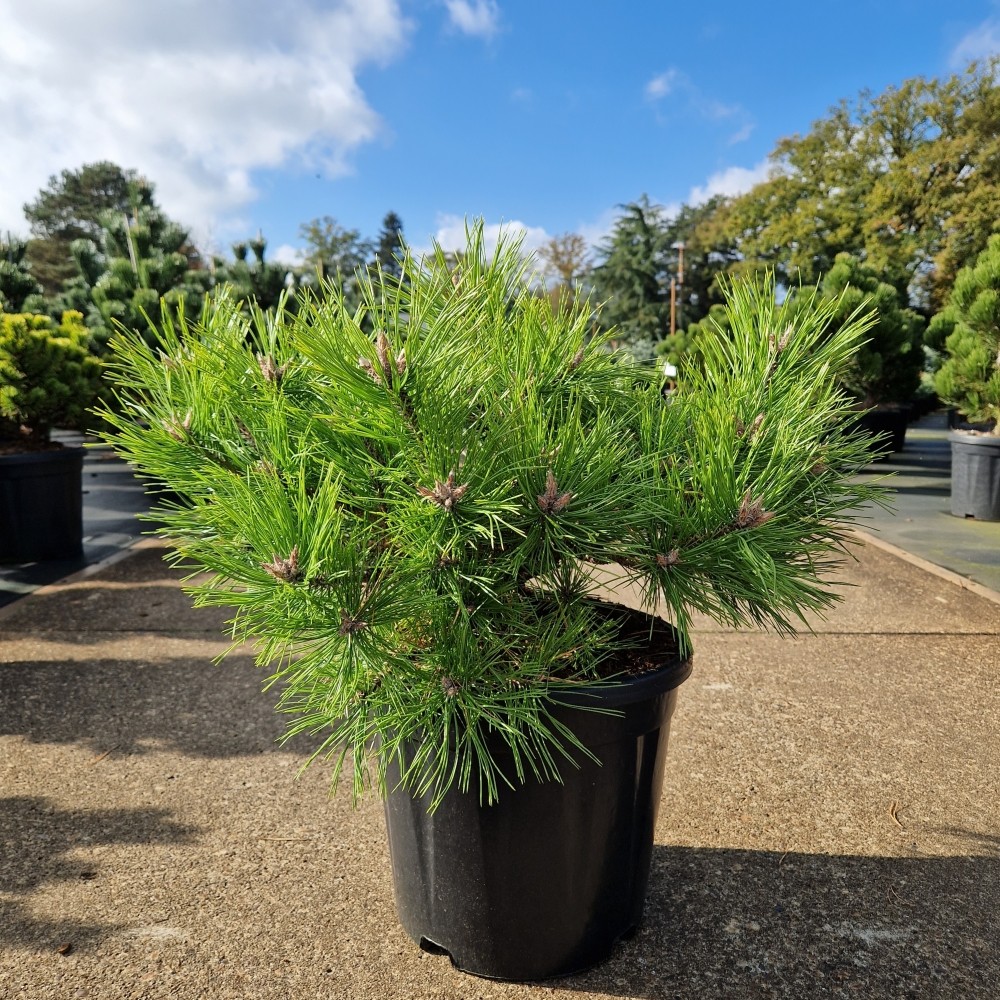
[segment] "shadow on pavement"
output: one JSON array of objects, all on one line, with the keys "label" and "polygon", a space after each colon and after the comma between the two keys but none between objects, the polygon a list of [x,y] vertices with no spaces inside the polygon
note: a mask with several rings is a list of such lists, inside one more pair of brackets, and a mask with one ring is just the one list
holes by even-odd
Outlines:
[{"label": "shadow on pavement", "polygon": [[816,997],[839,996],[996,998],[1000,984],[1000,949],[996,936],[996,901],[1000,896],[1000,838],[954,830],[979,857],[866,857],[656,846],[644,924],[634,938],[622,944],[610,962],[586,974],[547,984],[574,991],[658,1000],[668,997]]},{"label": "shadow on pavement", "polygon": [[116,924],[94,924],[68,918],[46,920],[28,915],[26,904],[33,893],[53,883],[100,884],[102,874],[100,861],[75,861],[70,856],[75,851],[106,845],[190,844],[199,830],[172,821],[168,810],[153,808],[78,810],[60,810],[42,796],[0,798],[0,892],[5,898],[0,898],[0,940],[7,946],[53,950],[64,942],[76,949],[118,930]]},{"label": "shadow on pavement", "polygon": [[[75,662],[12,662],[0,665],[0,736],[20,736],[34,743],[78,744],[113,758],[162,750],[212,757],[240,756],[278,750],[276,742],[284,732],[283,720],[273,711],[277,694],[260,692],[264,672],[255,668],[250,657],[234,656],[223,665],[214,665],[207,654],[202,662],[192,658],[161,659],[154,662],[106,658]],[[296,741],[296,753],[304,750]]]}]

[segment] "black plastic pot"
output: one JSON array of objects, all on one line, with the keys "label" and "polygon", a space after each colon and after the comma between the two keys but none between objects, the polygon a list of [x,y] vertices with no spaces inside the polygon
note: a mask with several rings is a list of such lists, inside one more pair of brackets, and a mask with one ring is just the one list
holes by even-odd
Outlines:
[{"label": "black plastic pot", "polygon": [[951,513],[959,517],[990,521],[1000,521],[1000,436],[955,430],[949,433],[952,457],[951,470]]},{"label": "black plastic pot", "polygon": [[25,562],[76,558],[82,555],[82,478],[83,448],[70,447],[58,449],[0,455],[0,562]]},{"label": "black plastic pot", "polygon": [[[537,980],[574,973],[603,961],[620,938],[630,935],[640,923],[647,888],[670,722],[679,686],[691,672],[691,662],[674,655],[668,666],[612,687],[588,687],[561,699],[558,715],[602,763],[585,760],[562,768],[563,783],[530,781],[521,788],[503,790],[494,806],[481,806],[477,794],[450,791],[433,815],[428,813],[429,801],[398,790],[388,796],[385,808],[398,914],[405,931],[427,951],[448,954],[459,969],[482,976],[513,981]],[[494,737],[491,747],[500,761],[510,761],[503,743]],[[615,716],[581,709],[581,705],[614,709]]]},{"label": "black plastic pot", "polygon": [[857,420],[858,428],[868,433],[872,438],[871,450],[877,453],[876,460],[886,460],[894,452],[903,451],[905,444],[905,436],[910,417],[910,410],[905,407],[886,407],[872,409],[858,415]]}]

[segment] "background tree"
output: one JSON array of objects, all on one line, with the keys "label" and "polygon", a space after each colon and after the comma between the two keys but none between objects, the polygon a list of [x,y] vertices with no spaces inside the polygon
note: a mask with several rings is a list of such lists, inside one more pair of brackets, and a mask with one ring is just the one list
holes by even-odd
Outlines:
[{"label": "background tree", "polygon": [[63,170],[60,175],[53,175],[34,201],[23,206],[30,226],[31,238],[28,243],[27,257],[32,273],[48,297],[59,293],[64,282],[75,277],[78,272],[70,247],[77,239],[88,239],[99,246],[103,232],[103,219],[107,212],[131,211],[152,203],[152,187],[133,170],[125,170],[112,162],[102,161],[82,166],[77,170]]},{"label": "background tree", "polygon": [[599,322],[604,329],[616,328],[618,343],[639,359],[651,359],[655,345],[669,333],[669,275],[673,260],[670,235],[663,207],[652,204],[644,194],[639,201],[626,204],[611,233],[598,248],[599,259],[591,274],[596,299],[600,304]]},{"label": "background tree", "polygon": [[942,400],[956,407],[972,422],[992,423],[992,433],[1000,436],[1000,235],[993,235],[973,266],[963,269],[956,278],[953,290],[943,310],[932,319],[927,335],[932,343],[943,343],[947,357],[934,377],[935,388]]},{"label": "background tree", "polygon": [[997,84],[998,58],[984,64],[972,63],[964,73],[942,81],[909,80],[898,88],[891,88],[875,101],[869,126],[880,141],[886,165],[878,174],[867,208],[867,252],[873,264],[893,273],[905,268],[914,304],[929,314],[941,309],[960,268],[973,265],[992,234],[1000,230],[1000,88]]},{"label": "background tree", "polygon": [[[820,302],[829,301],[832,312],[830,334],[856,319],[859,314],[874,312],[874,321],[844,375],[843,386],[864,408],[908,403],[917,392],[924,363],[923,340],[925,322],[919,314],[906,307],[897,288],[881,279],[879,272],[850,254],[843,253],[836,256],[833,266],[820,283],[818,293]],[[794,289],[790,296],[793,302],[799,300],[804,308],[812,308],[814,289]]]},{"label": "background tree", "polygon": [[184,228],[170,219],[152,200],[152,187],[144,185],[129,212],[105,212],[99,245],[87,240],[76,241],[72,248],[77,274],[54,303],[55,308],[86,307],[86,318],[99,350],[103,349],[118,324],[148,336],[153,325],[160,321],[162,309],[177,310],[182,304],[189,315],[199,311],[211,278]]},{"label": "background tree", "polygon": [[389,211],[383,218],[382,225],[376,243],[373,264],[378,264],[381,268],[383,273],[397,277],[401,275],[401,266],[398,259],[405,253],[406,244],[403,232],[403,224],[401,219],[394,211]]},{"label": "background tree", "polygon": [[27,299],[38,295],[41,290],[40,286],[31,273],[25,260],[26,243],[8,233],[5,239],[0,239],[0,311],[11,313],[21,312]]},{"label": "background tree", "polygon": [[572,232],[567,232],[553,237],[537,249],[537,255],[543,264],[546,275],[554,278],[567,290],[575,290],[588,275],[591,267],[589,248],[583,236]]},{"label": "background tree", "polygon": [[363,238],[358,230],[344,228],[332,216],[324,216],[300,225],[299,235],[306,245],[305,260],[319,278],[336,282],[342,288],[349,301],[353,302],[356,297],[356,273],[372,255],[376,245],[371,241]]},{"label": "background tree", "polygon": [[[295,276],[292,268],[285,263],[265,260],[267,243],[262,234],[258,233],[257,237],[247,242],[237,242],[232,246],[233,258],[228,261],[218,257],[213,260],[214,270],[213,281],[215,285],[226,283],[231,287],[235,297],[245,304],[254,303],[265,311],[274,309],[285,292],[295,286]],[[288,306],[294,306],[294,298],[289,298]]]}]

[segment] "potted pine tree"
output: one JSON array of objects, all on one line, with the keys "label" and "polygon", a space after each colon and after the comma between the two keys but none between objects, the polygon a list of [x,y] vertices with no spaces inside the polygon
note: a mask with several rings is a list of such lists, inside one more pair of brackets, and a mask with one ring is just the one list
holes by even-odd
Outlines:
[{"label": "potted pine tree", "polygon": [[960,270],[944,309],[933,318],[928,329],[928,340],[944,346],[945,359],[935,375],[935,388],[942,401],[957,408],[970,423],[980,425],[980,429],[954,429],[949,435],[952,456],[951,479],[951,513],[956,516],[992,521],[1000,520],[1000,236],[993,236],[973,266]]},{"label": "potted pine tree", "polygon": [[170,321],[152,346],[135,334],[117,337],[112,369],[120,404],[106,414],[112,443],[132,462],[186,499],[155,512],[179,562],[210,574],[188,585],[198,605],[231,605],[233,639],[256,641],[294,733],[315,734],[336,778],[348,767],[355,795],[373,787],[384,796],[399,918],[413,939],[476,974],[523,981],[568,973],[599,961],[639,922],[646,890],[671,712],[690,665],[689,620],[695,610],[726,624],[771,626],[783,633],[837,601],[836,589],[820,580],[844,546],[854,512],[878,492],[853,474],[869,460],[865,443],[844,428],[851,400],[837,385],[859,345],[867,321],[855,318],[827,337],[832,305],[791,311],[775,303],[773,283],[735,285],[729,292],[731,337],[704,338],[701,361],[666,402],[656,368],[636,364],[591,336],[588,305],[555,310],[532,290],[517,244],[503,241],[489,254],[478,223],[463,255],[403,256],[398,276],[361,274],[362,306],[350,312],[335,287],[291,314],[247,318],[225,294],[212,298],[198,322]]},{"label": "potted pine tree", "polygon": [[65,312],[58,326],[46,315],[0,313],[0,562],[21,562],[79,557],[82,549],[82,449],[51,441],[52,428],[79,429],[98,394],[102,365],[89,349],[89,334],[78,312]]}]

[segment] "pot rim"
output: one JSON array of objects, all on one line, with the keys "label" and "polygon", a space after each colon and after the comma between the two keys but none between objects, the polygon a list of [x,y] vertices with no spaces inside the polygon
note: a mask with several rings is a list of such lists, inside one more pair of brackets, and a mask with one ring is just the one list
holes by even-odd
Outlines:
[{"label": "pot rim", "polygon": [[61,445],[63,446],[42,450],[29,450],[0,453],[0,464],[16,465],[27,464],[41,464],[57,462],[71,464],[77,461],[82,461],[86,451],[86,447],[73,445]]}]

